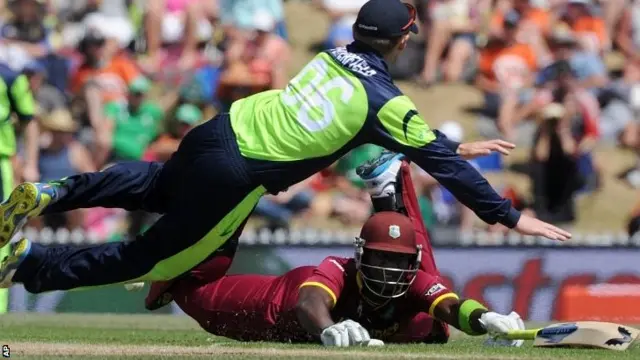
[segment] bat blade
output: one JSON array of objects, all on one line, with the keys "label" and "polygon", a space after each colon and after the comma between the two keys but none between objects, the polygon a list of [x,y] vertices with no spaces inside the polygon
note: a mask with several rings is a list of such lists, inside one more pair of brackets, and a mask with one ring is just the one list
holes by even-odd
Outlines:
[{"label": "bat blade", "polygon": [[536,334],[533,346],[538,347],[586,347],[599,348],[622,351],[627,349],[640,334],[640,330],[627,326],[614,323],[590,321],[583,321],[579,322],[556,324],[540,329]]}]

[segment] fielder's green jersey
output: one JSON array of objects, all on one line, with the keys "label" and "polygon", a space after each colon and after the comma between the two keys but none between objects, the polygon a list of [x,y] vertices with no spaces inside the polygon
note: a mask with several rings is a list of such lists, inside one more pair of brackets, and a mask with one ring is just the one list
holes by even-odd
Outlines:
[{"label": "fielder's green jersey", "polygon": [[276,193],[326,167],[357,146],[370,143],[404,154],[432,175],[489,224],[501,221],[511,224],[520,216],[512,211],[509,201],[501,198],[475,169],[456,154],[454,143],[437,131],[433,131],[419,114],[414,103],[394,85],[383,58],[368,46],[355,42],[347,46],[320,53],[282,90],[267,91],[236,101],[230,109],[231,126],[240,152],[248,165],[252,177],[272,193]]},{"label": "fielder's green jersey", "polygon": [[0,63],[0,156],[8,157],[13,156],[16,152],[16,142],[14,126],[11,122],[11,113],[14,112],[17,114],[19,121],[24,122],[30,121],[34,114],[34,100],[26,76],[15,72],[5,65]]}]

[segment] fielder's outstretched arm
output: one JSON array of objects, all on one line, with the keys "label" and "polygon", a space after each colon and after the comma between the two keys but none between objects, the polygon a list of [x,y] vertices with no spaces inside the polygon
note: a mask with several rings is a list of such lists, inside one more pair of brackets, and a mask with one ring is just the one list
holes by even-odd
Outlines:
[{"label": "fielder's outstretched arm", "polygon": [[482,220],[489,224],[500,223],[525,235],[541,236],[557,240],[566,240],[572,237],[570,233],[531,217],[521,215],[519,211],[513,208],[510,200],[502,198],[489,184],[485,178],[458,154],[458,144],[448,139],[437,130],[431,130],[425,121],[420,116],[414,104],[405,96],[400,95],[388,100],[377,113],[377,120],[370,129],[373,142],[390,150],[404,154],[432,176],[445,187],[463,204],[474,211]]}]

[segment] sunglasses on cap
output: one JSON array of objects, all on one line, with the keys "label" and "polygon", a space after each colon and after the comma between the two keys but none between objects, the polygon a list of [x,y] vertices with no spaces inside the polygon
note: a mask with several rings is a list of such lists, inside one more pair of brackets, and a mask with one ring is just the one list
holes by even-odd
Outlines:
[{"label": "sunglasses on cap", "polygon": [[407,8],[409,12],[409,19],[408,23],[404,26],[402,27],[402,31],[405,32],[409,32],[411,28],[415,23],[417,18],[417,11],[415,7],[411,4],[407,3],[403,3]]}]

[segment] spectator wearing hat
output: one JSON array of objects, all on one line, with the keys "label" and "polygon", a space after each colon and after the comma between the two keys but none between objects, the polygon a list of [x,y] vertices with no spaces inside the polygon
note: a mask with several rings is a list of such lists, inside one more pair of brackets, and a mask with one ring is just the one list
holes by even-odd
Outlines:
[{"label": "spectator wearing hat", "polygon": [[4,43],[19,46],[31,57],[35,59],[46,56],[51,50],[50,35],[50,30],[43,23],[45,12],[45,2],[42,0],[10,0],[9,5],[13,16],[0,29],[0,35]]},{"label": "spectator wearing hat", "polygon": [[[72,117],[71,113],[64,109],[57,109],[50,113],[46,114],[39,118],[39,123],[43,133],[43,140],[44,146],[41,147],[38,164],[40,175],[39,182],[49,182],[80,173],[97,170],[87,149],[75,139],[75,135],[80,125]],[[82,227],[84,222],[84,213],[80,210],[75,210],[67,213],[44,217],[44,224],[38,224],[54,228],[63,227],[73,229]]]},{"label": "spectator wearing hat", "polygon": [[593,5],[591,0],[569,0],[566,8],[566,12],[562,19],[567,23],[575,34],[579,45],[583,50],[601,54],[610,48],[611,44],[605,21],[593,11]]},{"label": "spectator wearing hat", "polygon": [[159,136],[148,148],[143,157],[144,161],[158,161],[163,162],[167,161],[172,154],[177,150],[180,143],[184,136],[203,120],[203,113],[198,107],[192,104],[182,104],[176,109],[173,122],[169,124],[169,131]]},{"label": "spectator wearing hat", "polygon": [[127,102],[112,101],[105,105],[104,114],[109,123],[112,134],[111,161],[140,160],[148,146],[159,134],[162,121],[164,117],[164,110],[157,104],[145,97],[151,88],[151,82],[144,78],[138,78],[129,85],[129,92]]},{"label": "spectator wearing hat", "polygon": [[538,68],[538,55],[531,45],[518,41],[516,37],[521,18],[519,12],[511,11],[504,16],[504,30],[501,36],[491,38],[488,43],[480,52],[479,69],[475,82],[476,86],[484,93],[485,101],[485,111],[496,118],[498,130],[508,139],[514,139],[517,122],[521,119],[516,116],[520,109],[532,100],[534,92],[532,88],[534,81],[535,73]]}]

